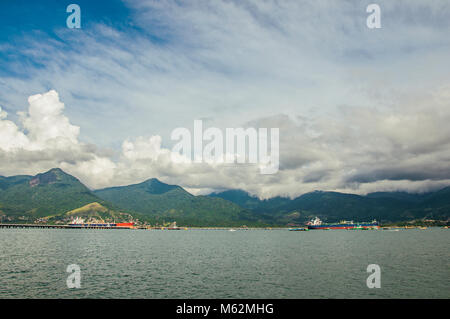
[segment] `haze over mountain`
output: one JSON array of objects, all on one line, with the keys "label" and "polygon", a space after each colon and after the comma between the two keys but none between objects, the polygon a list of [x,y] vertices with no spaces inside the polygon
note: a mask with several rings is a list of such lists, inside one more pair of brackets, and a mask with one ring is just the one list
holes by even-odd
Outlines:
[{"label": "haze over mountain", "polygon": [[305,194],[293,199],[278,197],[266,200],[261,200],[241,190],[231,190],[213,194],[209,196],[221,198],[231,201],[243,207],[262,214],[280,222],[303,222],[317,215],[327,221],[338,221],[343,219],[366,220],[376,219],[380,221],[399,221],[423,218],[445,220],[450,217],[450,186],[439,191],[425,194],[413,194],[401,192],[385,192],[371,193],[364,196],[334,192],[317,191]]}]

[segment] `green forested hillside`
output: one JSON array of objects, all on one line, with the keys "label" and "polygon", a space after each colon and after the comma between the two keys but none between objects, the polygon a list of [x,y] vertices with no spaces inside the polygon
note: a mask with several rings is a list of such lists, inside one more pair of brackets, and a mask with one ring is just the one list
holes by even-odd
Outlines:
[{"label": "green forested hillside", "polygon": [[60,214],[80,207],[93,202],[102,200],[97,197],[77,179],[59,169],[53,169],[49,171],[35,176],[22,176],[0,177],[0,211],[7,215],[26,215],[34,217],[41,217]]},{"label": "green forested hillside", "polygon": [[376,219],[380,221],[400,221],[424,218],[446,220],[450,217],[450,186],[437,192],[425,194],[412,194],[400,192],[392,192],[374,193],[364,196],[331,192],[318,191],[305,194],[293,199],[279,197],[267,200],[260,200],[243,191],[237,190],[211,194],[210,196],[227,199],[243,206],[278,223],[294,222],[302,223],[313,217],[318,216],[327,221],[338,221],[344,219],[352,219],[357,221]]},{"label": "green forested hillside", "polygon": [[156,179],[151,179],[142,183],[127,186],[110,188],[94,191],[97,196],[122,208],[143,214],[148,217],[154,222],[160,222],[175,221],[179,224],[195,226],[238,226],[243,224],[252,225],[264,224],[264,221],[258,218],[254,213],[226,200],[219,198],[214,198],[207,196],[195,196],[189,193],[179,186],[165,184]]}]

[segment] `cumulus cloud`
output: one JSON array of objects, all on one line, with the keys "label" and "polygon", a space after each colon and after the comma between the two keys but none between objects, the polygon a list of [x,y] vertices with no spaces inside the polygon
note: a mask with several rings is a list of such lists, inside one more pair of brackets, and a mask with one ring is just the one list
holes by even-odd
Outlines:
[{"label": "cumulus cloud", "polygon": [[[78,139],[80,128],[71,124],[68,118],[63,113],[64,105],[60,100],[57,92],[52,90],[46,93],[33,95],[28,98],[29,106],[27,112],[18,112],[21,128],[13,122],[8,120],[6,112],[0,110],[0,170],[3,175],[22,174],[35,174],[54,167],[59,167],[66,169],[94,186],[109,182],[112,177],[112,171],[115,165],[110,159],[99,157],[94,146],[82,143]],[[91,178],[95,176],[98,182]]]},{"label": "cumulus cloud", "polygon": [[68,118],[62,114],[65,105],[59,101],[59,97],[57,92],[53,90],[45,94],[39,94],[28,97],[29,108],[27,113],[19,113],[20,119],[30,141],[28,148],[41,149],[45,147],[50,143],[61,143],[54,146],[61,148],[68,144],[76,144],[80,129],[79,127],[70,124]]}]

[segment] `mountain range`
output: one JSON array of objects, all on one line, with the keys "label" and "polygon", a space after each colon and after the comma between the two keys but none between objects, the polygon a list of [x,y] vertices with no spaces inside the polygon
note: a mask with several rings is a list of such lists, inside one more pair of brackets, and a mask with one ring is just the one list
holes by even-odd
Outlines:
[{"label": "mountain range", "polygon": [[212,194],[209,196],[222,198],[233,202],[242,207],[272,218],[279,223],[302,223],[316,216],[328,221],[350,220],[369,221],[373,219],[386,222],[392,222],[427,218],[425,219],[447,220],[450,215],[450,186],[438,191],[424,194],[413,194],[402,192],[382,192],[370,193],[365,196],[333,192],[316,191],[304,194],[293,199],[277,197],[266,200],[261,200],[241,190],[232,190]]},{"label": "mountain range", "polygon": [[244,224],[249,224],[253,225],[264,224],[264,220],[259,220],[256,214],[249,210],[241,207],[230,201],[218,197],[200,196],[194,196],[179,186],[166,184],[154,178],[141,183],[127,186],[108,188],[94,191],[95,195],[118,206],[131,211],[138,212],[146,216],[149,221],[153,223],[161,223],[169,221],[175,221],[179,224],[195,226],[238,226]]},{"label": "mountain range", "polygon": [[93,217],[97,217],[107,221],[122,221],[132,218],[131,214],[124,212],[120,212],[118,208],[96,196],[91,190],[84,185],[76,178],[66,173],[57,167],[44,173],[38,174],[35,176],[23,175],[7,177],[0,176],[0,216],[11,220],[33,221],[37,219],[58,220],[68,220],[72,217],[77,216],[88,218]]},{"label": "mountain range", "polygon": [[179,225],[196,226],[258,226],[302,224],[317,215],[324,220],[332,222],[344,219],[350,220],[367,221],[374,219],[384,222],[391,222],[418,219],[427,219],[448,220],[450,213],[450,186],[437,191],[421,194],[414,194],[402,192],[383,192],[371,193],[364,196],[334,192],[315,191],[292,199],[281,197],[262,200],[242,190],[230,190],[203,196],[194,196],[178,185],[170,185],[153,178],[138,184],[94,190],[90,190],[77,179],[58,168],[34,176],[24,175],[6,177],[0,176],[0,219],[12,221],[23,220],[27,221],[44,220],[55,222],[66,222],[76,216],[94,220],[117,221],[141,220],[154,224],[164,224],[175,220]]}]

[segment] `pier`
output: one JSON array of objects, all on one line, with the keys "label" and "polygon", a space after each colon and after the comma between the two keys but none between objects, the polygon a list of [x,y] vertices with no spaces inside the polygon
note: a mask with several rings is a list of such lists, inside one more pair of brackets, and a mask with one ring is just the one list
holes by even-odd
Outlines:
[{"label": "pier", "polygon": [[0,224],[0,228],[30,228],[51,229],[131,229],[128,227],[106,226],[96,226],[92,225],[86,226],[79,226],[63,225],[37,224]]}]

